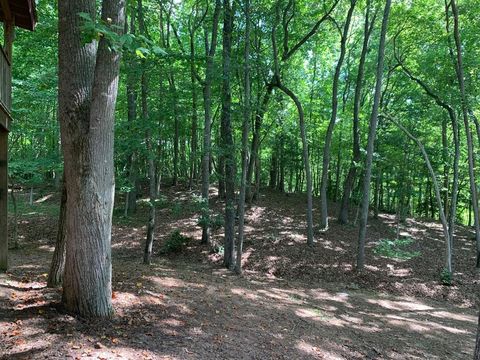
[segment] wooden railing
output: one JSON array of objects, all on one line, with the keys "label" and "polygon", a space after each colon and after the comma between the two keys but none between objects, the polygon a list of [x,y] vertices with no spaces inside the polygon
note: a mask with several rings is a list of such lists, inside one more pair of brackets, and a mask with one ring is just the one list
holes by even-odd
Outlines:
[{"label": "wooden railing", "polygon": [[5,53],[0,46],[1,51],[0,52],[0,105],[3,111],[10,117],[11,106],[12,101],[11,92],[12,82],[11,65]]}]

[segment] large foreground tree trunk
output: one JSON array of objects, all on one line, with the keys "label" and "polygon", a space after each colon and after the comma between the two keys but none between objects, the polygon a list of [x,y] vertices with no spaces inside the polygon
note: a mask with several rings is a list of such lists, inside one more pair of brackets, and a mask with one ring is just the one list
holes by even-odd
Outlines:
[{"label": "large foreground tree trunk", "polygon": [[[66,228],[66,262],[63,286],[63,300],[66,310],[87,317],[109,317],[113,315],[111,280],[111,227],[114,192],[113,135],[114,131],[114,112],[118,87],[120,55],[110,50],[106,39],[102,36],[97,49],[95,43],[84,44],[81,32],[82,21],[78,14],[83,11],[95,19],[96,7],[96,0],[83,0],[67,1],[59,1],[59,111],[67,195]],[[121,0],[104,0],[102,4],[102,20],[123,29],[125,1]]]}]

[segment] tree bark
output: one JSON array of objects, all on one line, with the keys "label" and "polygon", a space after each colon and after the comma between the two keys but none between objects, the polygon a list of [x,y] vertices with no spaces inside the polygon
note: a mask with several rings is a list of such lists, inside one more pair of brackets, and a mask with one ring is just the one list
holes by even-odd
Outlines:
[{"label": "tree bark", "polygon": [[461,106],[467,142],[468,158],[470,185],[470,190],[472,198],[472,203],[474,222],[477,253],[477,260],[476,267],[480,269],[480,219],[477,188],[475,180],[475,157],[473,149],[473,142],[468,113],[468,104],[465,87],[465,80],[463,64],[462,46],[460,37],[459,26],[459,18],[457,5],[455,0],[451,0],[451,4],[454,21],[454,36],[456,48],[456,53],[457,75],[461,99]]},{"label": "tree bark", "polygon": [[334,128],[337,121],[338,105],[338,91],[340,76],[346,52],[346,44],[348,37],[348,33],[354,9],[356,4],[356,0],[350,0],[350,7],[347,13],[347,17],[342,31],[341,32],[340,55],[336,65],[333,81],[332,94],[332,103],[331,116],[325,137],[325,141],[323,151],[322,170],[320,186],[320,227],[323,231],[328,229],[328,205],[327,192],[330,157],[330,151]]},{"label": "tree bark", "polygon": [[385,48],[386,36],[388,26],[388,22],[391,4],[391,0],[386,0],[383,17],[378,54],[376,77],[376,82],[373,107],[369,125],[369,131],[367,143],[367,155],[365,165],[365,175],[363,181],[360,221],[358,243],[357,266],[357,271],[363,271],[365,264],[365,250],[366,234],[369,208],[370,190],[370,185],[372,165],[374,145],[378,120],[379,108],[382,90],[382,84]]},{"label": "tree bark", "polygon": [[[95,18],[96,2],[92,0],[59,1],[59,110],[65,168],[65,175],[67,194],[66,227],[66,262],[63,286],[63,302],[67,311],[73,312],[85,317],[109,317],[113,315],[111,280],[111,228],[114,192],[114,171],[113,154],[114,112],[118,87],[120,54],[110,50],[105,36],[101,38],[97,49],[94,43],[84,44],[82,40],[80,12],[84,12]],[[125,1],[121,0],[103,0],[102,5],[102,20],[123,29]]]},{"label": "tree bark", "polygon": [[231,61],[232,39],[234,16],[234,11],[232,8],[231,0],[223,0],[224,17],[223,32],[223,60],[222,103],[222,111],[221,118],[223,130],[223,147],[222,151],[225,161],[225,224],[224,228],[225,232],[224,243],[224,267],[234,270],[235,262],[235,179],[236,175],[235,162],[235,149],[233,139],[231,113],[231,104],[232,100],[230,79],[231,75],[231,70],[230,65]]},{"label": "tree bark", "polygon": [[210,42],[206,35],[205,44],[206,62],[205,79],[203,86],[204,110],[205,114],[204,119],[203,145],[202,166],[202,188],[203,210],[202,237],[201,244],[209,244],[210,240],[209,211],[209,198],[210,176],[211,142],[211,123],[212,119],[211,112],[211,91],[212,81],[214,74],[214,56],[216,51],[218,31],[218,27],[221,4],[220,0],[216,0]]},{"label": "tree bark", "polygon": [[353,155],[348,174],[345,181],[338,220],[341,224],[348,224],[350,199],[358,168],[361,160],[360,141],[360,120],[361,98],[365,74],[365,67],[367,52],[368,54],[370,36],[375,22],[376,14],[372,18],[371,22],[369,21],[370,11],[370,2],[368,0],[365,18],[364,29],[364,35],[362,49],[358,67],[354,99],[353,120]]},{"label": "tree bark", "polygon": [[65,237],[66,229],[66,214],[67,196],[65,180],[65,176],[63,176],[62,185],[60,209],[56,242],[51,264],[48,276],[47,283],[47,287],[56,287],[62,284],[65,266],[66,246],[66,235]]},{"label": "tree bark", "polygon": [[[148,175],[149,183],[149,218],[147,224],[147,230],[144,254],[143,263],[147,265],[151,263],[151,259],[153,251],[153,246],[155,235],[155,231],[156,209],[155,205],[156,199],[156,171],[155,166],[152,135],[150,126],[147,125],[145,133],[145,141],[147,153]],[[141,102],[142,120],[148,124],[149,120],[148,97],[148,81],[145,61],[142,62],[141,87]],[[138,0],[139,31],[142,35],[146,35],[144,16],[143,4],[142,0]]]},{"label": "tree bark", "polygon": [[245,33],[244,56],[244,103],[242,129],[242,151],[241,155],[242,159],[242,168],[239,199],[238,202],[238,224],[237,247],[236,261],[235,270],[237,274],[242,274],[242,259],[244,235],[245,201],[246,197],[248,157],[249,157],[248,150],[249,127],[251,111],[251,89],[250,66],[250,30],[251,26],[250,13],[250,0],[245,0],[244,6],[245,20]]},{"label": "tree bark", "polygon": [[[128,67],[127,72],[127,82],[126,86],[127,98],[127,110],[128,126],[133,129],[133,124],[136,120],[137,104],[137,92],[135,86],[136,77],[134,73],[134,68],[137,64],[133,56],[129,56],[128,55],[127,63]],[[136,153],[135,149],[131,149],[131,153],[127,158],[127,162],[126,166],[127,170],[127,176],[130,188],[126,195],[125,206],[125,216],[127,216],[131,213],[135,213],[137,209],[136,207],[137,193],[137,174]],[[130,33],[135,35],[135,14],[132,14],[130,20]]]},{"label": "tree bark", "polygon": [[452,269],[451,242],[449,236],[449,232],[447,220],[443,206],[441,193],[439,184],[438,183],[435,171],[434,171],[430,161],[427,153],[422,143],[414,136],[403,126],[393,118],[390,116],[384,116],[388,119],[401,129],[407,136],[409,138],[416,143],[419,148],[421,152],[430,175],[433,185],[441,222],[442,224],[443,233],[445,240],[446,250],[445,263],[445,267],[451,275],[452,273]]}]

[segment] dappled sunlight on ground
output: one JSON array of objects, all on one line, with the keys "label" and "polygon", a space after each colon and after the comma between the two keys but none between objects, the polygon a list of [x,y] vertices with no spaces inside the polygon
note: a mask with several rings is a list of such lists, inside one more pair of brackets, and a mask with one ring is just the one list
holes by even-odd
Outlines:
[{"label": "dappled sunlight on ground", "polygon": [[[20,250],[11,251],[11,272],[0,277],[0,359],[38,358],[59,359],[70,358],[139,359],[352,359],[468,359],[473,349],[477,318],[475,309],[469,309],[478,295],[478,278],[469,267],[470,258],[460,251],[474,251],[474,243],[467,240],[467,234],[459,230],[457,256],[467,257],[468,261],[458,262],[456,275],[462,282],[451,287],[440,286],[438,279],[443,244],[440,226],[408,219],[400,231],[413,239],[412,250],[422,252],[418,258],[403,260],[380,256],[373,252],[379,240],[394,237],[396,221],[393,215],[384,215],[370,222],[367,249],[367,271],[361,275],[353,272],[358,229],[352,226],[340,226],[332,218],[328,232],[315,234],[316,242],[313,250],[306,246],[304,196],[269,193],[247,211],[243,277],[239,277],[220,267],[222,255],[198,243],[202,232],[197,224],[199,214],[194,204],[196,193],[177,189],[165,194],[166,204],[159,207],[152,266],[141,265],[147,217],[143,208],[131,219],[116,219],[112,237],[113,261],[113,301],[117,317],[107,321],[88,321],[65,314],[60,304],[61,290],[45,288],[46,277],[56,232],[51,220],[40,217],[22,225]],[[179,254],[164,254],[161,247],[175,229],[190,239]],[[212,229],[212,238],[216,244],[222,244],[222,227]],[[223,203],[217,199],[212,204],[212,215],[222,214]]]}]

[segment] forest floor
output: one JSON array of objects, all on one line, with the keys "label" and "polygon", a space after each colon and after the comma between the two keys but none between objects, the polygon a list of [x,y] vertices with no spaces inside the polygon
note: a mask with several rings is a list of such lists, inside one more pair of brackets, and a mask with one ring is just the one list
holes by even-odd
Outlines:
[{"label": "forest floor", "polygon": [[[340,226],[332,218],[328,232],[317,232],[314,249],[306,247],[304,196],[267,192],[247,212],[244,275],[239,277],[222,268],[220,255],[199,244],[198,203],[193,192],[172,188],[164,192],[158,215],[156,250],[153,265],[147,266],[141,264],[147,211],[141,207],[135,217],[127,219],[116,213],[112,239],[113,263],[113,301],[117,315],[112,320],[94,321],[73,317],[63,312],[60,304],[61,289],[46,289],[46,277],[56,234],[56,207],[58,196],[40,198],[33,206],[20,206],[19,229],[20,249],[10,251],[10,272],[0,275],[0,359],[313,359],[469,359],[474,349],[480,279],[475,271],[474,242],[468,229],[461,228],[455,243],[455,273],[453,286],[441,286],[440,273],[443,263],[444,246],[439,225],[432,222],[408,220],[401,228],[401,235],[412,240],[405,251],[418,255],[408,260],[379,255],[378,250],[382,239],[394,239],[396,230],[394,216],[385,214],[370,221],[368,230],[367,269],[362,275],[353,271],[358,228],[351,226]],[[179,254],[163,254],[161,248],[175,229],[190,239]],[[213,233],[213,240],[221,244],[222,230],[220,225]],[[222,202],[213,200],[214,211],[221,215]]]}]

